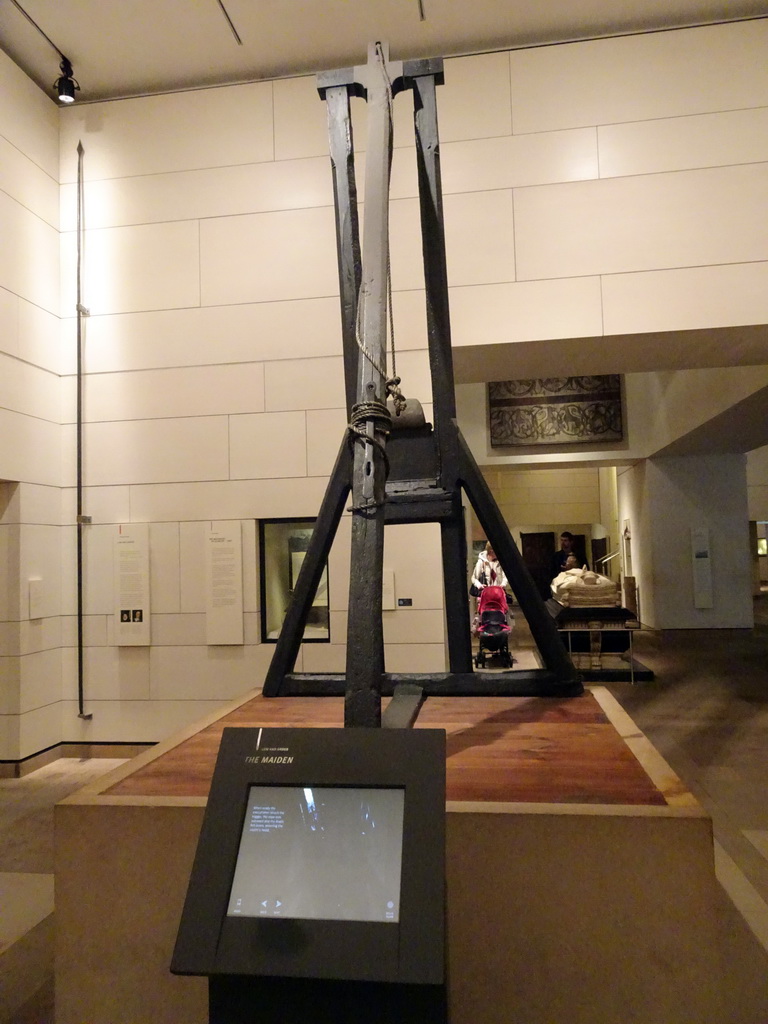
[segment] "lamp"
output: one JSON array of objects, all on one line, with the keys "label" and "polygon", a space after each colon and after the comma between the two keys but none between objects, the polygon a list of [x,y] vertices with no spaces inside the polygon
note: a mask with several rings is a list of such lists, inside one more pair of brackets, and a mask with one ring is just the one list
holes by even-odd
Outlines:
[{"label": "lamp", "polygon": [[80,90],[79,84],[73,77],[73,69],[70,61],[63,54],[60,66],[62,74],[54,83],[53,87],[57,92],[58,99],[60,103],[65,104],[73,103],[75,99],[75,92]]},{"label": "lamp", "polygon": [[25,10],[17,0],[11,0],[12,4],[58,54],[61,58],[60,69],[63,75],[53,83],[53,87],[57,92],[59,102],[66,104],[73,103],[75,99],[75,92],[80,90],[79,84],[73,77],[73,69],[70,61],[53,41]]}]

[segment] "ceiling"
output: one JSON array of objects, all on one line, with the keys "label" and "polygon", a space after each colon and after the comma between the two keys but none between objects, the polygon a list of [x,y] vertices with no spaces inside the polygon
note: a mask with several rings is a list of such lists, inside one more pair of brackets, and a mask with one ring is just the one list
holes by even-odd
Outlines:
[{"label": "ceiling", "polygon": [[[768,16],[768,0],[471,0],[118,0],[0,0],[0,47],[46,92],[59,74],[57,49],[70,59],[81,88],[78,99],[88,101],[295,75],[365,63],[368,41],[388,40],[392,59],[454,55]],[[22,13],[20,6],[51,41],[47,41]]]}]

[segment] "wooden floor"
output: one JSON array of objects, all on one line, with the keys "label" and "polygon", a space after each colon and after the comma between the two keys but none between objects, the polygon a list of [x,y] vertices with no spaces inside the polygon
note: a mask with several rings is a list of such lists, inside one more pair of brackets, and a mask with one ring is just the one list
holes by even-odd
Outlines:
[{"label": "wooden floor", "polygon": [[[421,711],[416,728],[445,728],[447,735],[447,799],[454,801],[482,801],[663,806],[667,803],[590,693],[578,698],[429,698]],[[104,795],[207,797],[223,727],[341,727],[343,723],[343,698],[264,698],[259,695],[109,788]]]}]

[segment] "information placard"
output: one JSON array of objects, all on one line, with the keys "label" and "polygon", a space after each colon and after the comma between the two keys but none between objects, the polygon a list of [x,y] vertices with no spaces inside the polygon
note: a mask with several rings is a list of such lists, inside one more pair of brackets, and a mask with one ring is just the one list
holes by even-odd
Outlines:
[{"label": "information placard", "polygon": [[242,530],[240,521],[210,522],[205,537],[206,599],[206,641],[208,645],[241,645],[244,641],[243,610]]},{"label": "information placard", "polygon": [[118,525],[113,544],[114,618],[116,645],[121,646],[146,646],[150,644],[150,586],[149,563],[149,525],[143,524]]},{"label": "information placard", "polygon": [[714,607],[709,530],[705,527],[691,527],[694,608],[699,609],[709,609]]},{"label": "information placard", "polygon": [[394,571],[385,567],[382,571],[382,610],[393,610],[396,608],[395,595],[395,578]]}]

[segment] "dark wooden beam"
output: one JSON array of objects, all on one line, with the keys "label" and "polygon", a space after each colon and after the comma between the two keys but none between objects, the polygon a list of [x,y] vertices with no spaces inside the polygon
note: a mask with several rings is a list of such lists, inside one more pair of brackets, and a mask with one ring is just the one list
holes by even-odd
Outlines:
[{"label": "dark wooden beam", "polygon": [[448,294],[448,285],[436,101],[436,78],[434,72],[415,75],[406,80],[412,82],[414,98],[414,113],[426,303],[428,342],[432,383],[434,418],[441,463],[443,485],[449,487],[456,468],[457,456],[450,424],[456,415]]},{"label": "dark wooden beam", "polygon": [[470,614],[467,575],[467,555],[466,532],[461,496],[461,491],[457,488],[453,498],[453,516],[440,522],[443,569],[444,599],[445,603],[449,669],[455,673],[472,671],[472,653],[470,629]]},{"label": "dark wooden beam", "polygon": [[352,459],[348,441],[345,435],[339,451],[296,584],[265,680],[262,693],[269,697],[283,695],[283,678],[293,670],[303,636],[309,612],[315,597],[351,487]]},{"label": "dark wooden beam", "polygon": [[363,514],[353,514],[346,662],[345,705],[345,727],[378,727],[381,723],[381,682],[384,672],[384,651],[382,609],[382,576],[384,537],[384,505]]},{"label": "dark wooden beam", "polygon": [[[449,696],[486,697],[491,696],[533,696],[574,697],[584,692],[581,682],[564,682],[548,669],[501,672],[487,672],[416,674],[400,674],[384,673],[381,680],[381,696],[392,696],[397,686],[408,683],[422,688],[426,697]],[[299,673],[286,676],[283,696],[341,697],[346,695],[346,677],[342,674],[330,673]]]},{"label": "dark wooden beam", "polygon": [[319,90],[326,100],[333,182],[342,331],[346,402],[348,417],[356,400],[359,352],[355,338],[356,311],[361,279],[361,260],[352,126],[350,115],[350,90],[344,84]]},{"label": "dark wooden beam", "polygon": [[383,714],[381,723],[383,728],[411,728],[415,722],[426,698],[422,686],[410,683],[402,683],[395,686],[392,700]]}]

